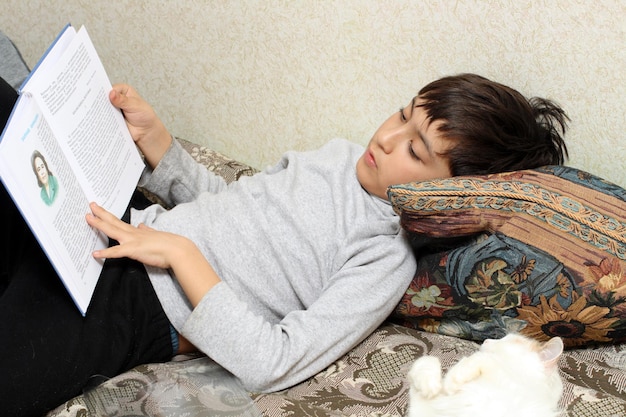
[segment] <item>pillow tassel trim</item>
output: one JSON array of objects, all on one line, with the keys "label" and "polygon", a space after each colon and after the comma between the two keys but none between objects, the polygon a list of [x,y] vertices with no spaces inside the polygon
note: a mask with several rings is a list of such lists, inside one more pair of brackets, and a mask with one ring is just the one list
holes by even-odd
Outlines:
[{"label": "pillow tassel trim", "polygon": [[[526,182],[516,181],[499,182],[491,181],[481,181],[463,178],[415,183],[393,187],[389,190],[389,196],[397,213],[409,215],[419,212],[419,217],[428,216],[429,211],[440,216],[445,216],[445,211],[472,210],[505,210],[513,213],[529,215],[580,239],[589,242],[621,259],[626,261],[626,223],[600,211],[555,191]],[[626,204],[622,202],[622,212],[626,212]],[[473,232],[485,231],[483,227]]]}]

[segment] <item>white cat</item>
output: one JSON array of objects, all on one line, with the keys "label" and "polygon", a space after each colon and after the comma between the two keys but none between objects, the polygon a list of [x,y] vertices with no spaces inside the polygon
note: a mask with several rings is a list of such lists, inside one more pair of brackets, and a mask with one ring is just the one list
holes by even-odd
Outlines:
[{"label": "white cat", "polygon": [[448,370],[443,379],[440,360],[432,356],[421,357],[414,363],[408,374],[408,380],[410,384],[408,417],[530,417],[553,417],[559,415],[558,404],[561,397],[563,388],[558,369],[558,360],[563,350],[563,341],[557,337],[542,343],[517,334],[510,334],[501,339],[485,341],[479,350],[470,356],[464,358]]}]

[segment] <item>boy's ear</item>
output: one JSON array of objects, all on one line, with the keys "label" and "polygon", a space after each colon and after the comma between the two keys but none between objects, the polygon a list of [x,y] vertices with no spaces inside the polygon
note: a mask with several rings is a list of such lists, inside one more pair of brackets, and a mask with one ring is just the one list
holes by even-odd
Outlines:
[{"label": "boy's ear", "polygon": [[562,339],[559,337],[553,337],[548,341],[544,343],[539,353],[539,354],[546,369],[551,369],[557,366],[559,357],[561,356],[564,347]]}]

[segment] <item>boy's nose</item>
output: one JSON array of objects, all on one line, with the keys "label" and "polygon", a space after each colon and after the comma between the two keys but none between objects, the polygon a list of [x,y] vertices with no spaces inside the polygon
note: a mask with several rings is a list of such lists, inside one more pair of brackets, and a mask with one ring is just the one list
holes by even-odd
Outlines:
[{"label": "boy's nose", "polygon": [[386,130],[379,135],[378,140],[379,145],[384,152],[387,153],[391,153],[399,141],[399,139],[401,136],[401,129],[390,129]]}]

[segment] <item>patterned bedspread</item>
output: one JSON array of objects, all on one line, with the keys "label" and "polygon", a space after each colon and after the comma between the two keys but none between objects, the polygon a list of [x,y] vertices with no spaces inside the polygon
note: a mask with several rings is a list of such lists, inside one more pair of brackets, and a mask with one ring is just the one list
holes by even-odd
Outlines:
[{"label": "patterned bedspread", "polygon": [[[478,350],[478,344],[452,337],[418,331],[387,322],[358,346],[325,370],[306,381],[287,390],[270,394],[246,393],[233,377],[206,357],[179,357],[170,363],[143,365],[105,382],[96,388],[67,402],[48,414],[48,417],[101,416],[166,416],[170,417],[213,416],[375,416],[383,417],[402,416],[407,408],[408,390],[405,376],[413,360],[425,354],[435,355],[441,358],[444,368],[448,368],[462,357]],[[626,345],[571,350],[565,352],[559,363],[565,392],[561,401],[565,416],[575,417],[598,416],[626,416]]]}]

